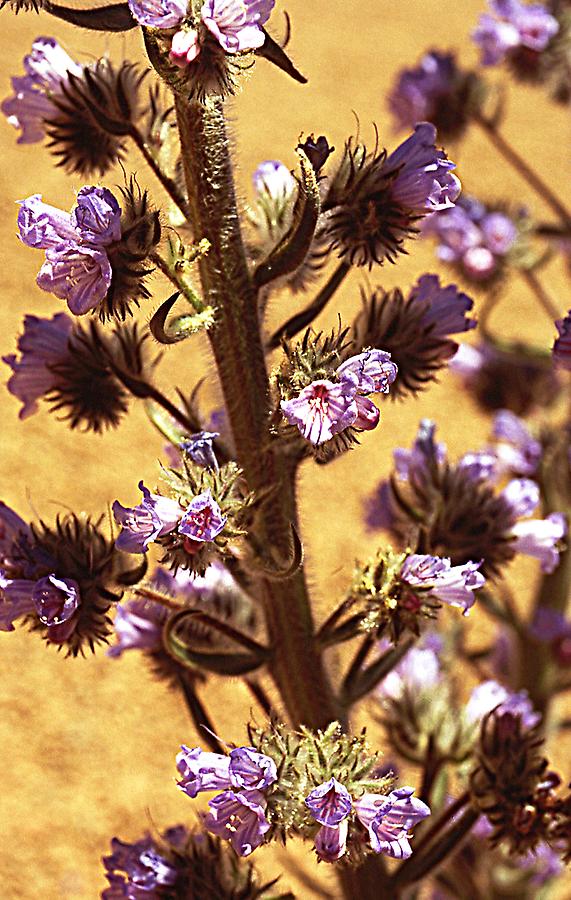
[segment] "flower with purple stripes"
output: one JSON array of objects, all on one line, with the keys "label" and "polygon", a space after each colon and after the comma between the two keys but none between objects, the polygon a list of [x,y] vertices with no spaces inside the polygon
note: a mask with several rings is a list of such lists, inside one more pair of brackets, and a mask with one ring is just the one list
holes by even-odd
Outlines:
[{"label": "flower with purple stripes", "polygon": [[206,0],[201,9],[201,20],[225,51],[232,54],[256,49],[262,46],[265,40],[265,34],[262,27],[268,20],[274,6],[275,0]]},{"label": "flower with purple stripes", "polygon": [[8,390],[21,401],[22,405],[19,414],[19,419],[24,419],[38,411],[38,400],[47,395],[55,384],[55,377],[50,368],[66,359],[68,355],[68,344],[72,323],[71,318],[64,313],[58,313],[48,320],[28,314],[24,320],[24,332],[18,339],[19,360],[15,355],[8,355],[1,359],[12,368],[12,374],[7,384]]},{"label": "flower with purple stripes", "polygon": [[391,792],[388,796],[366,793],[355,803],[357,817],[367,830],[370,844],[374,852],[382,853],[396,859],[405,859],[411,856],[412,850],[409,842],[410,832],[415,825],[430,814],[430,808],[422,801],[413,797],[414,789],[410,787],[402,787]]},{"label": "flower with purple stripes", "polygon": [[264,790],[277,780],[277,771],[275,763],[271,758],[254,750],[250,747],[239,747],[230,751],[229,775],[232,786],[248,790]]},{"label": "flower with purple stripes", "polygon": [[121,532],[116,541],[117,548],[128,553],[145,553],[148,549],[149,544],[158,538],[173,531],[177,526],[184,512],[182,508],[175,500],[156,494],[152,494],[141,481],[139,487],[143,494],[143,500],[138,506],[131,508],[125,508],[118,501],[114,502],[112,507],[115,520],[122,528]]},{"label": "flower with purple stripes", "polygon": [[135,19],[143,26],[151,28],[167,29],[175,27],[186,17],[189,4],[188,0],[128,0],[130,10]]},{"label": "flower with purple stripes", "polygon": [[204,826],[214,834],[223,839],[229,840],[237,855],[241,857],[249,856],[263,841],[265,835],[271,826],[265,815],[266,803],[264,795],[261,791],[253,790],[236,792],[230,791],[224,791],[208,802],[210,813],[204,817]]},{"label": "flower with purple stripes", "polygon": [[180,753],[176,756],[177,769],[182,779],[177,782],[178,786],[187,796],[194,798],[201,792],[228,788],[232,785],[230,770],[230,757],[225,755],[202,750],[200,747],[190,748],[183,745]]},{"label": "flower with purple stripes", "polygon": [[319,824],[327,826],[337,826],[352,812],[353,804],[351,796],[345,787],[333,777],[312,790],[305,799],[305,804],[313,817]]},{"label": "flower with purple stripes", "polygon": [[461,608],[466,615],[475,602],[474,592],[482,588],[486,578],[478,571],[482,563],[470,561],[462,565],[452,566],[450,559],[420,554],[411,554],[404,560],[400,575],[401,582],[414,589],[421,590],[425,595],[452,606]]}]

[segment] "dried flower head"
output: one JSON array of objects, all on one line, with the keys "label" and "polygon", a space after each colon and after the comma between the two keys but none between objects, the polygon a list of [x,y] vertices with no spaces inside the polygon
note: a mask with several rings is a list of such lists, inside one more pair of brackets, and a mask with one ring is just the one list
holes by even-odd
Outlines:
[{"label": "dried flower head", "polygon": [[375,291],[369,296],[362,292],[363,307],[352,327],[353,347],[382,347],[389,352],[398,368],[399,376],[391,393],[391,399],[400,399],[410,394],[424,390],[455,353],[458,346],[449,336],[475,328],[477,322],[466,315],[472,308],[474,302],[454,285],[442,286],[437,275],[423,275],[411,290],[406,298],[398,288],[390,292]]},{"label": "dried flower head", "polygon": [[420,123],[410,137],[389,155],[376,146],[371,153],[364,146],[351,138],[346,144],[343,157],[337,171],[332,177],[322,207],[327,216],[327,229],[332,249],[337,250],[340,257],[353,265],[371,267],[387,260],[394,262],[398,254],[405,251],[403,246],[406,239],[418,233],[418,224],[422,218],[435,211],[452,207],[460,192],[460,183],[452,171],[456,166],[435,146],[436,130],[430,123]]}]

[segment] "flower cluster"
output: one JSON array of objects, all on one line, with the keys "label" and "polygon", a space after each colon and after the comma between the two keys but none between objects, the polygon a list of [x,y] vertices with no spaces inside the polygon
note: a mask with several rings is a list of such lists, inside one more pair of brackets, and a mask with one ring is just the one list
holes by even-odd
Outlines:
[{"label": "flower cluster", "polygon": [[388,293],[378,290],[367,296],[363,295],[363,307],[352,327],[353,344],[357,347],[382,346],[387,351],[398,368],[399,377],[391,393],[393,399],[402,398],[425,389],[447,362],[455,355],[458,345],[450,336],[476,328],[476,320],[468,317],[467,313],[473,308],[473,301],[453,284],[442,285],[437,275],[422,275],[406,297],[398,288]]},{"label": "flower cluster", "polygon": [[164,550],[163,560],[168,560],[175,570],[179,567],[202,573],[218,552],[225,548],[229,540],[244,534],[242,526],[245,512],[252,498],[240,490],[239,483],[241,472],[234,463],[227,464],[216,471],[204,468],[185,459],[184,472],[174,469],[164,469],[164,477],[172,496],[152,493],[139,481],[139,488],[143,494],[142,503],[128,509],[115,500],[112,511],[116,521],[122,528],[116,542],[117,548],[128,553],[145,554],[151,543],[158,543]]},{"label": "flower cluster", "polygon": [[45,250],[45,260],[36,279],[39,287],[66,301],[73,315],[81,315],[97,309],[101,319],[113,314],[123,318],[129,310],[129,302],[137,302],[137,298],[150,296],[141,281],[150,270],[142,266],[147,254],[160,238],[160,228],[156,214],[149,211],[145,195],[140,193],[136,196],[132,189],[125,190],[126,208],[123,214],[117,199],[108,189],[96,186],[85,186],[78,192],[76,206],[68,213],[44,203],[39,194],[21,201],[18,220],[20,238],[28,247]]},{"label": "flower cluster", "polygon": [[502,275],[513,260],[527,215],[521,210],[515,217],[503,210],[490,208],[473,197],[463,196],[453,209],[444,210],[427,219],[423,227],[423,234],[434,236],[437,241],[437,256],[442,261],[454,265],[460,274],[474,284],[485,283]]},{"label": "flower cluster", "polygon": [[281,411],[289,423],[296,426],[305,439],[315,446],[325,443],[350,427],[363,431],[374,429],[379,422],[380,414],[379,410],[367,394],[380,392],[387,394],[397,375],[397,367],[390,359],[391,354],[381,350],[368,350],[358,355],[350,357],[337,368],[332,376],[337,380],[321,379],[313,381],[292,398],[282,400],[280,404]]},{"label": "flower cluster", "polygon": [[556,568],[567,531],[566,517],[560,513],[551,513],[544,519],[529,519],[540,503],[539,486],[529,478],[513,478],[498,494],[493,490],[498,465],[495,456],[486,451],[482,454],[467,453],[454,465],[447,461],[445,447],[434,443],[434,425],[423,422],[412,450],[398,449],[394,453],[396,470],[388,489],[384,481],[378,488],[376,501],[369,514],[370,524],[389,528],[408,540],[415,528],[422,528],[425,543],[434,552],[448,554],[455,565],[464,565],[475,559],[481,560],[483,574],[495,574],[519,552],[539,559],[543,572],[551,572]]},{"label": "flower cluster", "polygon": [[[304,729],[298,734],[291,734],[287,742],[283,740],[286,732],[282,726],[274,726],[269,733],[255,732],[256,745],[232,748],[228,755],[205,752],[198,748],[183,747],[177,758],[180,789],[193,799],[201,791],[222,791],[209,801],[210,812],[204,818],[205,827],[214,834],[229,841],[238,855],[247,856],[265,841],[278,834],[296,833],[312,839],[319,859],[332,863],[346,856],[356,858],[369,850],[398,858],[407,858],[412,851],[409,841],[410,832],[416,823],[430,814],[428,806],[413,796],[413,788],[405,787],[385,793],[386,781],[368,776],[376,759],[368,756],[363,739],[343,737],[334,723],[326,732],[314,734]],[[324,772],[333,765],[336,772],[323,779]],[[332,750],[330,755],[314,752],[319,748]],[[266,752],[256,749],[261,745]]]},{"label": "flower cluster", "polygon": [[327,233],[332,251],[336,250],[340,258],[353,265],[371,267],[386,260],[394,262],[398,254],[404,251],[404,241],[418,232],[417,222],[435,211],[452,208],[460,193],[460,182],[453,172],[455,166],[436,145],[436,130],[432,124],[424,122],[416,126],[413,134],[389,155],[385,150],[369,153],[363,145],[350,139],[346,144],[340,165],[328,184],[322,207],[327,216]]},{"label": "flower cluster", "polygon": [[93,321],[85,328],[65,313],[59,313],[48,319],[29,315],[25,317],[23,334],[18,339],[19,359],[14,355],[4,356],[3,360],[13,371],[7,385],[9,391],[23,403],[18,417],[24,419],[37,412],[39,400],[45,399],[53,410],[64,414],[72,429],[78,427],[97,432],[117,425],[128,409],[128,395],[116,372],[127,372],[131,381],[143,379],[151,367],[146,351],[148,334],[140,335],[136,325],[119,326],[110,334],[105,334],[99,325]]},{"label": "flower cluster", "polygon": [[544,52],[559,30],[559,22],[542,4],[526,4],[518,0],[489,0],[489,6],[492,14],[483,14],[473,34],[474,41],[481,49],[481,63],[486,66],[498,65],[507,58],[516,63],[531,65],[535,61],[535,57]]},{"label": "flower cluster", "polygon": [[67,646],[70,655],[78,655],[86,644],[93,650],[95,643],[106,640],[109,630],[108,609],[121,598],[120,587],[138,579],[144,573],[140,570],[126,570],[121,556],[100,530],[101,520],[94,522],[71,515],[58,521],[53,529],[44,524],[28,525],[3,502],[0,506],[0,631],[14,631],[14,620],[25,618],[33,628],[41,630],[49,642]]},{"label": "flower cluster", "polygon": [[483,91],[482,83],[475,73],[460,70],[454,53],[432,50],[424,55],[417,66],[401,71],[388,97],[388,105],[399,128],[413,128],[418,122],[428,121],[435,125],[441,139],[453,139],[459,137],[464,131],[470,120],[471,113],[478,107]]},{"label": "flower cluster", "polygon": [[125,139],[141,113],[139,90],[144,74],[127,61],[116,67],[105,57],[85,66],[76,63],[54,38],[39,37],[33,42],[31,52],[24,59],[25,75],[12,78],[14,94],[3,101],[1,108],[9,123],[21,131],[18,144],[36,143],[48,136],[51,151],[69,171],[86,176],[94,172],[102,174],[123,157],[125,150]]}]

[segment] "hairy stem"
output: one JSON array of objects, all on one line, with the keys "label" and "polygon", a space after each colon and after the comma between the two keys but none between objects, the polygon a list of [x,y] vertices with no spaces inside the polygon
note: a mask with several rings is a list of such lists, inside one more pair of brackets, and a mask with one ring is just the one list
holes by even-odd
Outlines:
[{"label": "hairy stem", "polygon": [[151,149],[138,129],[134,125],[129,133],[131,137],[143,156],[146,162],[165,189],[173,201],[186,217],[189,212],[189,206],[186,198],[183,194],[174,180],[164,172],[155,157]]},{"label": "hairy stem", "polygon": [[475,120],[482,129],[492,143],[498,150],[507,162],[518,172],[542,200],[547,203],[566,228],[571,228],[571,212],[561,201],[556,193],[545,183],[543,179],[520,155],[500,132],[494,124],[481,116],[476,116]]},{"label": "hairy stem", "polygon": [[[250,488],[260,494],[272,492],[271,498],[260,506],[255,536],[279,554],[288,555],[291,539],[291,522],[296,522],[295,469],[287,465],[269,429],[270,413],[269,385],[258,319],[257,298],[246,260],[237,209],[232,169],[222,101],[213,100],[203,104],[188,102],[177,96],[176,108],[190,209],[190,216],[195,236],[209,240],[209,250],[198,262],[204,300],[216,310],[216,322],[209,334],[236,447],[237,458]],[[293,724],[322,728],[338,717],[338,709],[315,641],[313,619],[304,575],[301,569],[288,579],[274,581],[259,577],[259,592],[264,604],[272,655],[269,667]]]}]

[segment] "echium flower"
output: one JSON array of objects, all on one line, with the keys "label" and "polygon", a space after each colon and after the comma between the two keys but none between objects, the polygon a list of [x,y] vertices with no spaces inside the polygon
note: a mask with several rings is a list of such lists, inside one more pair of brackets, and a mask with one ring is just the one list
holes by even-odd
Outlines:
[{"label": "echium flower", "polygon": [[235,858],[225,845],[202,830],[191,831],[183,825],[170,827],[160,835],[147,834],[131,844],[114,837],[111,842],[111,854],[102,858],[109,887],[102,892],[102,900],[185,900],[202,897],[230,897],[242,900],[256,900],[272,887],[274,882],[262,884],[257,878],[251,865],[244,863],[237,865]]},{"label": "echium flower", "polygon": [[489,0],[489,6],[492,14],[483,14],[472,36],[474,41],[481,49],[481,63],[486,66],[496,65],[507,59],[514,64],[518,72],[532,71],[538,64],[540,55],[547,49],[559,30],[559,23],[543,4],[527,4],[517,0]]},{"label": "echium flower", "polygon": [[53,529],[44,523],[28,525],[14,512],[2,502],[0,509],[0,630],[14,631],[14,620],[23,618],[35,630],[41,630],[47,641],[67,647],[69,656],[83,653],[86,645],[93,650],[95,644],[108,639],[110,621],[107,614],[112,604],[121,599],[122,587],[139,579],[145,573],[142,568],[127,570],[124,557],[116,551],[101,529],[101,519],[92,522],[89,518],[70,515],[58,519]]},{"label": "echium flower", "polygon": [[416,126],[413,134],[389,155],[377,147],[371,154],[360,144],[351,139],[346,144],[344,154],[338,169],[331,179],[321,208],[327,215],[327,233],[331,247],[345,261],[353,265],[371,267],[386,260],[394,262],[398,254],[404,251],[405,240],[418,233],[418,222],[431,213],[453,207],[460,192],[460,182],[452,171],[456,166],[435,146],[436,130],[432,124],[424,122]]},{"label": "echium flower", "polygon": [[470,115],[478,108],[483,92],[483,84],[475,73],[460,69],[454,53],[432,50],[424,55],[417,66],[400,71],[388,98],[388,104],[398,127],[404,129],[414,128],[418,122],[428,121],[436,126],[440,139],[452,139],[461,136],[470,120]]},{"label": "echium flower", "polygon": [[101,319],[113,316],[123,319],[130,311],[130,304],[150,295],[142,281],[152,271],[146,264],[147,255],[160,239],[160,226],[157,214],[149,209],[146,195],[133,183],[123,191],[126,208],[122,210],[116,198],[108,189],[96,186],[85,186],[78,192],[76,205],[70,214],[42,202],[39,193],[21,201],[18,219],[20,238],[28,247],[45,250],[45,260],[36,279],[39,287],[66,301],[71,312],[79,316],[96,309]]},{"label": "echium flower", "polygon": [[494,709],[501,713],[507,712],[520,716],[523,727],[528,728],[533,728],[541,722],[541,714],[534,710],[532,704],[526,691],[513,692],[508,690],[502,685],[493,680],[487,680],[477,685],[472,691],[464,710],[464,715],[470,723],[480,725],[484,717]]},{"label": "echium flower", "polygon": [[292,215],[297,186],[296,180],[288,168],[281,162],[274,160],[268,160],[259,164],[253,175],[253,184],[255,192],[255,202],[249,211],[249,218],[256,231],[256,236],[262,249],[268,252],[286,232],[291,224]]},{"label": "echium flower", "polygon": [[126,61],[116,68],[106,57],[84,66],[74,61],[54,38],[40,37],[33,42],[31,52],[24,59],[25,75],[12,78],[13,95],[2,102],[1,109],[9,123],[22,131],[17,142],[23,144],[37,143],[47,137],[50,150],[68,171],[86,176],[96,172],[102,174],[124,156],[126,136],[141,114],[138,92],[144,73]]},{"label": "echium flower", "polygon": [[[541,501],[537,483],[526,478],[513,478],[499,493],[494,489],[495,463],[490,467],[487,453],[481,458],[469,453],[455,464],[448,462],[444,453],[436,454],[435,442],[426,440],[427,423],[423,423],[414,451],[408,458],[414,464],[402,467],[403,449],[395,451],[396,470],[387,493],[384,481],[379,489],[378,500],[388,505],[384,519],[393,531],[407,541],[420,529],[423,535],[423,545],[433,553],[449,556],[454,566],[469,564],[470,560],[480,560],[484,576],[494,575],[519,552],[539,559],[543,572],[552,572],[558,564],[567,531],[566,517],[559,513],[552,513],[543,519],[529,519]],[[370,515],[371,522],[380,521],[382,517]]]},{"label": "echium flower", "polygon": [[144,378],[151,366],[146,353],[147,335],[140,335],[136,325],[119,326],[110,334],[104,333],[99,325],[93,321],[85,328],[65,313],[59,313],[48,319],[27,315],[24,319],[24,330],[18,341],[19,359],[14,355],[4,356],[3,360],[13,371],[7,384],[8,390],[23,403],[18,417],[24,419],[38,411],[38,401],[45,399],[53,411],[60,412],[72,427],[99,432],[108,427],[115,427],[128,409],[128,393],[110,365],[128,372],[130,379]]},{"label": "echium flower", "polygon": [[467,390],[480,407],[487,412],[507,409],[519,416],[526,416],[538,406],[544,407],[554,402],[561,390],[561,383],[549,358],[543,359],[537,355],[530,354],[523,345],[515,345],[511,348],[500,348],[486,342],[475,345],[461,344],[450,362],[450,369],[461,378]]},{"label": "echium flower", "polygon": [[437,275],[426,274],[420,277],[406,296],[398,288],[390,292],[375,291],[369,296],[363,294],[363,306],[352,327],[353,347],[375,346],[384,347],[398,368],[399,376],[391,393],[391,399],[398,399],[425,389],[428,384],[436,379],[438,373],[454,355],[459,346],[450,336],[476,328],[477,321],[467,315],[473,307],[472,299],[458,290],[454,284],[442,285]]},{"label": "echium flower", "polygon": [[327,338],[320,347],[320,334],[310,343],[308,332],[301,343],[287,351],[287,358],[277,378],[277,384],[282,398],[280,402],[281,413],[290,424],[295,426],[306,440],[316,448],[330,441],[337,435],[342,435],[347,447],[354,439],[355,432],[374,429],[379,422],[380,411],[368,395],[372,393],[387,393],[397,376],[397,367],[391,359],[391,354],[379,349],[371,349],[347,358],[339,365],[343,348],[342,333],[337,349],[332,339],[330,351]]},{"label": "echium flower", "polygon": [[485,579],[479,570],[481,562],[468,561],[460,565],[452,566],[450,559],[422,554],[396,553],[389,549],[381,551],[356,568],[348,597],[351,611],[361,616],[361,629],[367,631],[374,632],[379,636],[387,632],[391,640],[396,643],[405,631],[418,635],[424,618],[434,618],[442,603],[459,609],[466,615],[475,601],[475,592],[484,586]]},{"label": "echium flower", "polygon": [[430,814],[428,806],[412,796],[415,789],[404,787],[388,792],[390,781],[375,774],[376,756],[372,755],[363,737],[347,737],[335,722],[324,732],[313,733],[303,727],[294,734],[284,726],[274,724],[268,731],[250,729],[251,746],[232,748],[227,755],[203,752],[200,748],[183,748],[177,759],[181,790],[193,799],[201,791],[222,791],[209,801],[210,812],[203,821],[207,829],[229,841],[239,856],[247,856],[263,843],[273,838],[296,834],[312,840],[319,859],[332,863],[343,857],[357,864],[370,851],[400,858],[411,856],[410,833],[416,823]]},{"label": "echium flower", "polygon": [[116,500],[113,505],[115,520],[122,527],[115,546],[128,553],[145,554],[152,543],[156,543],[163,548],[164,554],[161,561],[169,562],[175,572],[179,567],[203,574],[208,564],[225,551],[229,541],[244,534],[243,524],[246,510],[253,498],[240,487],[241,471],[234,463],[228,463],[217,471],[203,468],[185,459],[184,471],[165,469],[163,474],[170,496],[150,492],[141,481],[139,487],[143,494],[142,502],[135,507],[125,508]]},{"label": "echium flower", "polygon": [[241,64],[245,63],[251,51],[257,50],[264,44],[266,36],[263,26],[269,19],[275,0],[206,0],[196,9],[185,0],[129,0],[129,7],[136,20],[145,28],[151,54],[164,77],[174,86],[189,91],[191,96],[201,100],[209,94],[227,94],[235,91],[235,75]]},{"label": "echium flower", "polygon": [[523,236],[527,226],[527,213],[522,209],[513,214],[499,207],[489,207],[472,197],[464,195],[452,209],[444,209],[427,219],[422,228],[423,234],[435,237],[437,241],[437,257],[444,262],[454,265],[460,274],[474,284],[481,284],[496,280],[505,273],[509,265],[517,262],[516,254],[521,252]]}]

